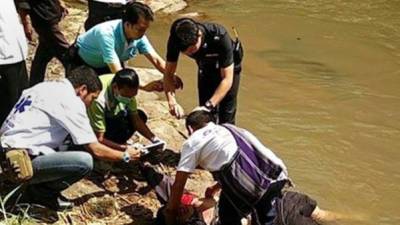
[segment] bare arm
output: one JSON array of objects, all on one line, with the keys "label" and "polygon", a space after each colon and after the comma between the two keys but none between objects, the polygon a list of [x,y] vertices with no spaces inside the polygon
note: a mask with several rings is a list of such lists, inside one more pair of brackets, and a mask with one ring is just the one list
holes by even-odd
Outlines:
[{"label": "bare arm", "polygon": [[166,64],[164,76],[164,89],[167,99],[169,105],[177,104],[176,103],[175,94],[175,90],[174,81],[173,77],[176,71],[177,66],[177,62],[167,62]]},{"label": "bare arm", "polygon": [[31,41],[32,41],[32,37],[33,31],[29,18],[29,14],[30,6],[28,1],[26,0],[14,0],[14,2],[17,8],[19,16],[20,16],[21,22],[23,26],[25,35],[28,40]]},{"label": "bare arm", "polygon": [[111,72],[114,74],[119,71],[123,69],[120,63],[110,63],[108,64],[107,64]]},{"label": "bare arm", "polygon": [[180,205],[180,200],[182,196],[186,182],[190,174],[190,173],[185,172],[177,171],[174,184],[173,185],[171,189],[171,196],[167,204],[166,211],[167,209],[167,215],[171,218],[176,218],[176,216],[178,209]]},{"label": "bare arm", "polygon": [[137,131],[149,140],[152,140],[155,136],[141,118],[140,118],[138,113],[134,113],[131,117],[134,128],[135,127]]},{"label": "bare arm", "polygon": [[127,146],[125,145],[119,144],[112,141],[104,137],[104,132],[95,132],[98,140],[100,143],[105,145],[109,147],[114,149],[123,151],[126,150]]},{"label": "bare arm", "polygon": [[160,73],[164,74],[165,72],[166,63],[165,62],[159,55],[157,52],[153,51],[149,52],[151,53],[144,54],[145,56],[153,65]]},{"label": "bare arm", "polygon": [[174,116],[179,119],[180,118],[184,115],[184,111],[182,107],[179,105],[175,97],[175,92],[176,88],[175,83],[174,76],[177,66],[177,62],[169,62],[167,61],[165,70],[163,84],[164,82],[164,89],[169,107],[170,114]]},{"label": "bare arm", "polygon": [[217,88],[213,95],[209,100],[213,105],[214,106],[218,105],[222,100],[228,92],[232,86],[234,73],[233,74],[234,64],[231,64],[231,65],[225,68],[221,68],[221,78],[222,78],[221,82]]},{"label": "bare arm", "polygon": [[[119,151],[115,149],[110,148],[98,142],[94,142],[96,143],[92,143],[85,145],[85,148],[95,157],[102,160],[111,161],[122,161],[124,152]],[[140,157],[140,151],[135,149],[131,148],[126,150],[132,159],[136,159]]]}]

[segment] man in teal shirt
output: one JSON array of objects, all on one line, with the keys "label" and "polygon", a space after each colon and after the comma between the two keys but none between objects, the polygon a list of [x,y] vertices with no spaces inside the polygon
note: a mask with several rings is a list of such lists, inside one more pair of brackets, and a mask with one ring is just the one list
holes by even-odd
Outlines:
[{"label": "man in teal shirt", "polygon": [[136,130],[153,143],[160,141],[148,127],[146,124],[147,118],[143,111],[138,110],[135,96],[137,95],[139,84],[139,79],[137,73],[132,69],[122,69],[115,74],[111,74],[100,76],[103,88],[98,97],[91,105],[88,111],[88,115],[93,129],[94,130],[99,142],[115,149],[123,150],[127,149],[126,142],[133,134]]},{"label": "man in teal shirt", "polygon": [[[95,69],[98,74],[116,73],[124,67],[124,62],[140,54],[144,55],[161,73],[165,73],[165,62],[154,49],[145,34],[154,18],[152,10],[146,5],[139,2],[135,2],[126,6],[126,10],[122,18],[105,22],[97,25],[78,37],[74,47],[76,52],[71,63],[73,67],[80,64],[86,64]],[[160,80],[157,91],[162,91],[162,83]],[[182,83],[178,77],[177,82]]]}]

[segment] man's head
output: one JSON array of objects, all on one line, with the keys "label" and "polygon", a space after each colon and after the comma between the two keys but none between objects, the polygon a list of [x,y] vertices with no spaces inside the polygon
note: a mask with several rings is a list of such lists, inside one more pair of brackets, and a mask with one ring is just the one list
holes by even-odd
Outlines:
[{"label": "man's head", "polygon": [[213,117],[212,113],[209,112],[204,110],[197,110],[192,112],[187,116],[186,121],[186,127],[188,131],[189,135],[190,135],[195,131],[204,127],[210,122],[213,122]]},{"label": "man's head", "polygon": [[127,5],[124,13],[122,19],[124,27],[125,34],[127,39],[140,39],[145,33],[148,28],[149,28],[150,24],[154,19],[154,15],[150,7],[142,3],[138,2],[132,2]]},{"label": "man's head", "polygon": [[125,103],[129,103],[131,98],[137,95],[139,86],[139,78],[135,70],[127,68],[121,70],[116,73],[112,81],[112,90],[114,94],[118,101]]},{"label": "man's head", "polygon": [[89,107],[92,102],[97,98],[102,88],[102,85],[95,71],[89,67],[83,65],[71,70],[67,75],[67,79],[70,81],[76,92],[77,96],[79,96],[85,104],[86,107]]},{"label": "man's head", "polygon": [[179,50],[185,54],[189,56],[193,55],[194,54],[200,49],[202,40],[202,33],[200,29],[199,30],[199,25],[193,20],[189,18],[178,19],[174,24],[175,28],[175,34],[179,41]]}]

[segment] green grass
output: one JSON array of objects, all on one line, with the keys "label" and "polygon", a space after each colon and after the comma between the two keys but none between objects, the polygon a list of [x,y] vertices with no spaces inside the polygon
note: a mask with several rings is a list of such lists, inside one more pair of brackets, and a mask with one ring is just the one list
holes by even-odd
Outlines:
[{"label": "green grass", "polygon": [[20,213],[17,214],[17,215],[7,212],[6,208],[6,204],[10,199],[18,190],[21,186],[21,185],[14,189],[4,196],[4,197],[0,195],[0,216],[3,218],[0,218],[0,225],[20,225],[37,224],[34,219],[29,216],[28,213],[29,207],[23,210],[21,208]]}]

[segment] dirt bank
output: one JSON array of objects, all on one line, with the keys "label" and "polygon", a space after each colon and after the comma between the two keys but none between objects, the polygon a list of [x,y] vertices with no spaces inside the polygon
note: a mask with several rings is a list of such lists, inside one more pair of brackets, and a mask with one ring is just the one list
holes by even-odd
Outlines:
[{"label": "dirt bank", "polygon": [[[75,184],[64,193],[67,197],[74,200],[76,206],[72,211],[57,213],[36,207],[30,209],[30,215],[40,219],[32,223],[79,224],[151,224],[159,204],[154,193],[148,189],[137,169],[137,164],[133,163],[132,165],[116,168],[117,167],[101,166],[101,173],[95,172],[89,177]],[[156,169],[170,175],[174,175],[174,169],[179,159],[179,150],[184,139],[182,133],[186,133],[182,121],[178,121],[169,115],[165,98],[163,94],[146,93],[140,92],[138,98],[138,106],[146,111],[149,117],[148,126],[161,138],[167,141],[168,147],[164,153],[148,160]],[[84,1],[72,0],[67,0],[66,4],[69,10],[69,15],[62,21],[61,26],[68,40],[72,43],[78,33],[83,31],[82,25],[86,15],[86,6]],[[178,11],[186,6],[186,2],[179,0],[155,0],[146,2],[158,13],[169,13]],[[202,194],[207,185],[211,183],[211,178],[208,173],[197,171],[191,178],[189,182],[189,189]],[[46,79],[56,79],[65,75],[63,69],[57,60],[53,60],[47,70]],[[153,69],[137,68],[142,83],[162,77],[159,72]],[[34,50],[37,44],[37,38],[30,45],[30,53],[28,59],[28,69],[32,59]],[[145,143],[144,138],[139,138],[140,142]]]}]

